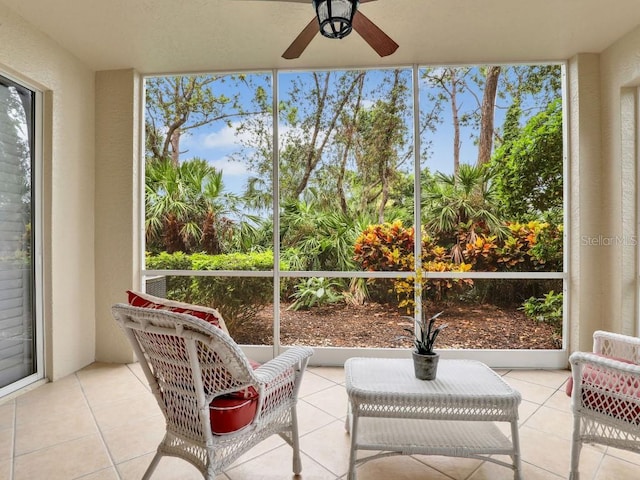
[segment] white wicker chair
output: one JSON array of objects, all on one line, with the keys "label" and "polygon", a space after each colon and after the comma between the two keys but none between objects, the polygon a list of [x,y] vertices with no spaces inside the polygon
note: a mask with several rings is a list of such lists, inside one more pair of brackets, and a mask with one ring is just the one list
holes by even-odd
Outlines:
[{"label": "white wicker chair", "polygon": [[[149,479],[163,455],[182,458],[197,467],[206,479],[212,480],[242,454],[255,445],[273,434],[279,434],[293,448],[293,472],[298,475],[301,470],[296,411],[297,395],[304,370],[313,351],[307,347],[294,347],[254,370],[245,355],[234,341],[222,330],[190,315],[118,304],[113,306],[112,313],[124,330],[133,347],[166,421],[166,432],[143,479]],[[239,431],[225,435],[214,435],[211,430],[209,405],[215,397],[240,390],[251,387],[258,393],[257,412],[251,423]]]},{"label": "white wicker chair", "polygon": [[579,458],[583,443],[595,443],[640,453],[640,338],[600,331],[596,331],[593,336],[593,353],[577,352],[570,356],[573,386],[571,394],[573,417],[574,415],[570,480],[579,480]]}]

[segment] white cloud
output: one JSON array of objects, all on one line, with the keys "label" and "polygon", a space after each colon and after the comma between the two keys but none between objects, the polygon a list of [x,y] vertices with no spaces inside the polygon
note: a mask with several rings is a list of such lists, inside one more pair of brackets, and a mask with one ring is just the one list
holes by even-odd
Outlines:
[{"label": "white cloud", "polygon": [[240,162],[234,161],[229,160],[226,156],[222,158],[208,161],[210,165],[223,172],[224,176],[246,176],[249,172],[244,164]]},{"label": "white cloud", "polygon": [[[213,149],[234,147],[243,144],[251,144],[252,135],[249,131],[245,130],[238,134],[237,130],[240,125],[242,125],[242,121],[231,122],[231,125],[224,125],[219,130],[210,132],[202,136],[202,148]],[[270,116],[266,115],[265,121],[269,122]]]},{"label": "white cloud", "polygon": [[236,130],[237,124],[232,124],[231,127],[225,126],[217,131],[206,134],[201,140],[203,148],[211,149],[224,148],[235,146],[239,144],[240,140],[236,134]]},{"label": "white cloud", "polygon": [[215,131],[211,131],[210,127],[202,127],[199,129],[186,132],[181,138],[181,148],[194,149],[201,151],[205,150],[226,149],[233,148],[241,145],[242,140],[247,141],[252,137],[246,131],[237,136],[236,130],[240,123],[236,122],[231,124],[231,126],[225,125]]}]

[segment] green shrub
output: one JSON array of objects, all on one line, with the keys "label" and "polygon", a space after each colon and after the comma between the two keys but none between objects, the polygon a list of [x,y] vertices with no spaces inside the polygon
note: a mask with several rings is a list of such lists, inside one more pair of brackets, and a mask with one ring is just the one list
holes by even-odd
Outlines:
[{"label": "green shrub", "polygon": [[147,253],[146,258],[146,268],[156,270],[191,270],[191,256],[181,252],[170,254],[166,252],[163,252],[156,255],[154,255]]},{"label": "green shrub", "polygon": [[[167,296],[172,299],[215,308],[222,314],[231,333],[245,321],[256,316],[263,307],[273,302],[273,281],[268,277],[222,276],[205,277],[201,276],[167,276]],[[147,269],[239,271],[271,271],[273,267],[273,254],[271,251],[245,254],[239,253],[215,255],[200,253],[189,255],[179,252],[172,254],[163,253],[147,257]],[[282,262],[281,269],[286,270],[286,265]]]},{"label": "green shrub", "polygon": [[[146,254],[146,269],[153,270],[192,270],[190,256],[182,252],[178,252],[171,254],[163,252],[156,255]],[[191,286],[191,277],[185,277],[172,275],[166,277],[166,281],[167,295],[170,299],[192,303],[190,294]]]},{"label": "green shrub", "polygon": [[553,326],[556,334],[562,334],[563,308],[563,293],[555,293],[552,289],[542,297],[532,297],[525,301],[521,308],[528,317],[536,321],[549,324]]},{"label": "green shrub", "polygon": [[[192,270],[241,270],[264,271],[272,271],[274,259],[272,250],[263,252],[246,253],[236,253],[216,255],[210,255],[203,253],[198,253],[190,255]],[[284,264],[281,264],[281,269],[286,269]]]},{"label": "green shrub", "polygon": [[194,303],[214,307],[221,313],[231,333],[245,322],[254,318],[262,308],[273,302],[273,282],[268,278],[244,277],[193,277],[191,287],[191,295]]},{"label": "green shrub", "polygon": [[292,310],[308,309],[312,307],[336,303],[343,299],[343,295],[336,291],[336,287],[342,291],[343,286],[338,280],[330,280],[323,277],[312,277],[302,281],[295,286],[295,290],[293,294],[294,301],[289,308]]}]

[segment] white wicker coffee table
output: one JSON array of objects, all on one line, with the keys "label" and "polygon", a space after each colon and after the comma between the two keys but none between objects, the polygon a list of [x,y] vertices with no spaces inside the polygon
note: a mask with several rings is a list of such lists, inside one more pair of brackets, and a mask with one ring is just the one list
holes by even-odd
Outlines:
[{"label": "white wicker coffee table", "polygon": [[[420,454],[476,458],[493,462],[513,469],[515,480],[521,480],[521,466],[518,427],[518,406],[521,400],[520,393],[507,384],[501,377],[482,362],[467,360],[440,360],[436,381],[423,381],[415,378],[411,359],[351,358],[345,364],[346,387],[349,398],[349,414],[347,418],[347,428],[351,434],[351,444],[348,480],[356,480],[356,465],[382,456]],[[510,422],[511,439],[504,435],[494,422]],[[357,450],[373,450],[381,453],[356,460]],[[513,463],[507,463],[491,455],[509,455]]]}]

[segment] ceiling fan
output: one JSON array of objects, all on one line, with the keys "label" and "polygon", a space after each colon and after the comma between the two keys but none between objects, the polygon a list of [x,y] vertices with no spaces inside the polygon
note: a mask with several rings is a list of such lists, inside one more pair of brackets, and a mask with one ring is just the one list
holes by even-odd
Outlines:
[{"label": "ceiling fan", "polygon": [[[286,59],[294,59],[300,56],[318,32],[329,38],[339,39],[348,35],[353,29],[382,57],[390,55],[396,51],[398,44],[394,41],[362,13],[358,9],[359,4],[374,0],[311,0],[316,12],[316,18],[313,18],[295,39],[281,56]],[[303,3],[308,3],[309,0],[276,0]]]}]

